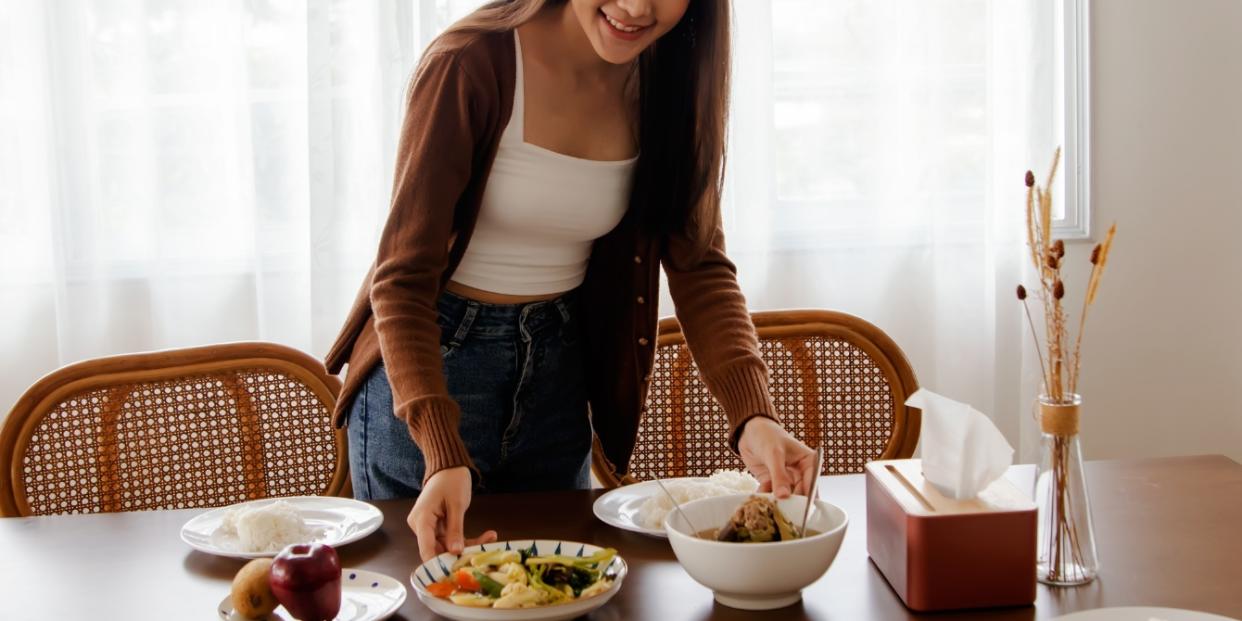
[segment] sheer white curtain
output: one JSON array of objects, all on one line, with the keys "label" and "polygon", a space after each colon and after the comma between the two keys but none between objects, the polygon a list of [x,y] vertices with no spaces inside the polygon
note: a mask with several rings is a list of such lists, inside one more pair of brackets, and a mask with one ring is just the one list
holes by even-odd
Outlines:
[{"label": "sheer white curtain", "polygon": [[833,0],[779,0],[765,2],[735,1],[735,80],[725,209],[730,250],[752,309],[831,308],[861,316],[887,331],[906,352],[922,385],[987,411],[1016,446],[1030,442],[1021,407],[1023,332],[1014,291],[1021,272],[1022,174],[1027,167],[1045,167],[1059,139],[1055,3],[1030,0]]},{"label": "sheer white curtain", "polygon": [[[0,374],[0,407],[5,411],[37,376],[75,360],[108,354],[245,339],[276,340],[320,355],[327,349],[370,261],[387,206],[403,89],[421,50],[435,33],[479,4],[479,0],[96,0],[92,2],[0,0]],[[923,384],[992,412],[1011,439],[1016,437],[1021,335],[1010,297],[1020,264],[1016,235],[1021,173],[1032,161],[1043,164],[1056,141],[1051,4],[1033,0],[772,0],[735,0],[735,76],[726,214],[731,250],[753,308],[825,307],[858,314],[890,332],[910,357]]]},{"label": "sheer white curtain", "polygon": [[249,339],[273,340],[319,354],[325,351],[371,259],[387,205],[404,88],[420,52],[433,35],[479,2],[384,0],[98,0],[93,2],[0,0],[0,326],[0,412],[5,412],[26,386],[51,369],[80,359],[118,353]]}]

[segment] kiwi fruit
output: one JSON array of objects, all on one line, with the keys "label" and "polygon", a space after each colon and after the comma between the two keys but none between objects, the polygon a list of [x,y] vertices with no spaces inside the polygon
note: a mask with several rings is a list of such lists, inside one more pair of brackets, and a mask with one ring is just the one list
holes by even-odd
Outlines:
[{"label": "kiwi fruit", "polygon": [[241,568],[233,579],[231,591],[231,599],[234,609],[242,616],[249,619],[261,619],[272,613],[279,605],[269,586],[269,572],[274,560],[267,558],[259,558],[251,561]]}]

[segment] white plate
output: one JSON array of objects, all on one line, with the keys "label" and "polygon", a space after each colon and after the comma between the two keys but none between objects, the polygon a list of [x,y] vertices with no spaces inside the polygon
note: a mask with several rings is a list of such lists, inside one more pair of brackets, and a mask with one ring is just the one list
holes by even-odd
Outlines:
[{"label": "white plate", "polygon": [[1076,612],[1059,617],[1052,621],[1237,621],[1237,620],[1221,616],[1205,613],[1179,609],[1147,607],[1113,607]]},{"label": "white plate", "polygon": [[[411,574],[410,580],[420,600],[435,613],[456,621],[560,621],[575,619],[603,606],[618,592],[628,571],[627,565],[620,555],[615,556],[604,572],[613,576],[614,583],[608,591],[595,596],[563,604],[535,608],[509,609],[476,608],[454,604],[450,601],[436,597],[427,590],[426,586],[447,576],[458,556],[446,553],[419,565]],[[600,550],[599,546],[575,542],[552,540],[523,540],[517,541],[498,542],[465,548],[464,552],[504,549],[516,550],[527,549],[534,545],[536,554],[562,554],[572,556],[588,556]]]},{"label": "white plate", "polygon": [[[383,574],[358,569],[344,568],[342,572],[342,601],[340,610],[335,621],[374,621],[387,618],[399,609],[407,597],[407,591],[402,583]],[[218,606],[217,613],[219,618],[225,621],[249,621],[244,617],[237,614],[233,608],[230,595],[225,597]],[[293,619],[283,607],[278,607],[274,613],[266,617],[266,621],[288,621]]]},{"label": "white plate", "polygon": [[[619,487],[600,496],[593,504],[593,511],[596,517],[607,524],[618,528],[661,538],[668,538],[663,528],[648,528],[640,524],[637,519],[639,508],[650,495],[663,493],[656,482],[652,480]],[[662,479],[666,483],[673,481],[708,481],[706,477],[689,477],[685,478]]]},{"label": "white plate", "polygon": [[238,558],[274,557],[278,552],[247,552],[239,549],[239,543],[235,535],[223,535],[216,532],[228,510],[238,507],[254,505],[259,506],[283,500],[294,506],[304,518],[309,526],[321,530],[321,535],[314,541],[337,547],[359,540],[378,529],[383,520],[383,515],[377,508],[367,503],[347,498],[320,496],[305,496],[261,499],[209,510],[188,521],[180,531],[181,539],[194,548],[207,553]]}]

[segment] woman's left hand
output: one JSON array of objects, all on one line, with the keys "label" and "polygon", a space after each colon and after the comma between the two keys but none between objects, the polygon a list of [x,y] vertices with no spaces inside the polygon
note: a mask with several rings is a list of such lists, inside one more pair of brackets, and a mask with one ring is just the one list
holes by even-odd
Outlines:
[{"label": "woman's left hand", "polygon": [[760,481],[760,492],[772,491],[779,498],[789,497],[791,492],[804,495],[809,493],[811,483],[819,473],[815,473],[816,453],[791,435],[773,419],[762,416],[756,416],[745,422],[738,446],[741,457],[750,472]]}]

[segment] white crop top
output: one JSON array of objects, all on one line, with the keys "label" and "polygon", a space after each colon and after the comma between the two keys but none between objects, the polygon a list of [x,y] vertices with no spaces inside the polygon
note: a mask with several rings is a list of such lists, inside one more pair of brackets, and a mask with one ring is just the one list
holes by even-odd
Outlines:
[{"label": "white crop top", "polygon": [[508,295],[539,295],[566,292],[582,284],[594,240],[611,231],[621,220],[627,208],[633,165],[637,158],[614,161],[589,160],[563,154],[524,142],[524,78],[521,47],[515,30],[516,76],[512,115],[500,138],[496,156],[484,191],[475,229],[461,261],[451,277],[454,281],[481,290]]}]

